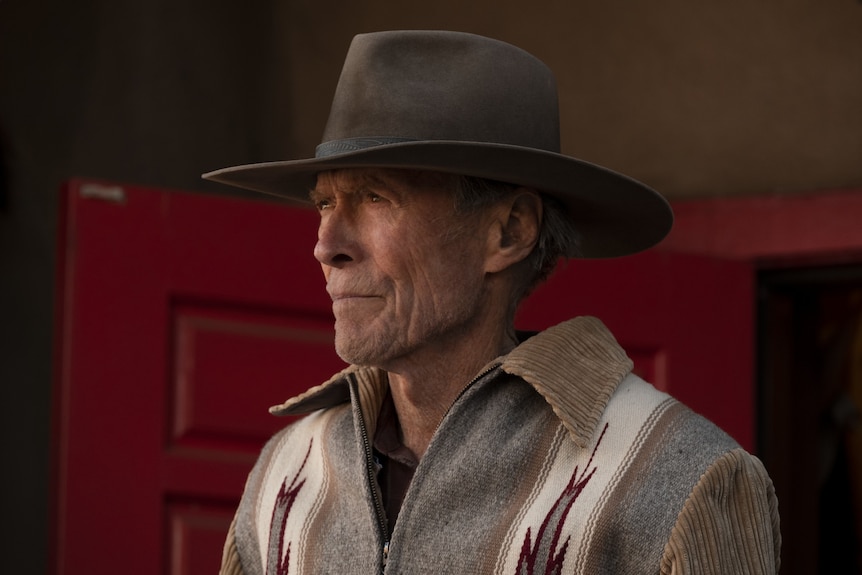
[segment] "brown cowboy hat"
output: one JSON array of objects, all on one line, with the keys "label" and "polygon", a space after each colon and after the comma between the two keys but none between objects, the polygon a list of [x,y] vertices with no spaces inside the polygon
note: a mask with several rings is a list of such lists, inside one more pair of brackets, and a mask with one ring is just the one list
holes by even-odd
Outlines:
[{"label": "brown cowboy hat", "polygon": [[335,169],[369,167],[420,169],[486,178],[537,189],[562,201],[581,237],[580,252],[569,256],[591,258],[620,256],[638,252],[659,242],[669,232],[673,218],[669,204],[658,194],[638,181],[590,163],[560,154],[558,105],[555,77],[540,60],[510,44],[467,33],[440,31],[392,31],[357,35],[350,46],[332,104],[329,119],[314,158],[236,166],[203,174],[205,179],[305,202],[319,172]]}]

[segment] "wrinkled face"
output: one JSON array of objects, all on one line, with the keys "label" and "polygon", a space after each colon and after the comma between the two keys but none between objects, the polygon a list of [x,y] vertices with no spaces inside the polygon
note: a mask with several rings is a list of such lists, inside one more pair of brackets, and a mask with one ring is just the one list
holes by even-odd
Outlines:
[{"label": "wrinkled face", "polygon": [[484,287],[483,261],[487,235],[482,233],[482,217],[455,216],[452,191],[447,185],[452,179],[434,174],[396,170],[356,169],[321,173],[311,196],[321,216],[315,257],[321,262],[336,321],[336,351],[342,359],[351,363],[387,368],[394,362],[427,349],[445,350],[446,345],[455,345],[479,313]]}]

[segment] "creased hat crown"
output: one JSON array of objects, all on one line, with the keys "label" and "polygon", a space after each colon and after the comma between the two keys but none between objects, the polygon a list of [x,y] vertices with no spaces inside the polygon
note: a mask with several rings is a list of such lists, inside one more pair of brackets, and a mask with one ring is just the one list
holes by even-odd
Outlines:
[{"label": "creased hat crown", "polygon": [[401,31],[359,35],[354,38],[343,67],[317,158],[380,143],[431,140],[443,140],[505,144],[559,152],[560,146],[557,92],[554,76],[544,63],[525,51],[506,43],[466,33]]}]

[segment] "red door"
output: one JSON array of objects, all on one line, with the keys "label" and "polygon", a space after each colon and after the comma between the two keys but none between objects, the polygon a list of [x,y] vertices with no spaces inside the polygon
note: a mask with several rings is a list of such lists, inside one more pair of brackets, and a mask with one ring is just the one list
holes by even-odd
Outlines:
[{"label": "red door", "polygon": [[333,352],[330,306],[313,252],[317,214],[264,203],[76,181],[66,190],[59,279],[58,372],[56,391],[56,504],[54,572],[59,573],[198,574],[218,572],[221,545],[247,474],[262,443],[285,422],[267,415],[266,408],[325,378],[343,365]]},{"label": "red door", "polygon": [[[59,251],[55,439],[54,573],[200,574],[217,572],[223,540],[247,474],[263,441],[286,422],[266,414],[267,407],[328,377],[343,365],[333,352],[330,306],[313,252],[317,214],[272,203],[144,189],[93,182],[73,182],[65,192]],[[519,316],[520,328],[539,328],[584,312],[602,317],[635,359],[638,371],[721,424],[750,449],[752,442],[753,345],[752,274],[746,265],[657,253],[615,261],[573,263],[533,295]]]}]

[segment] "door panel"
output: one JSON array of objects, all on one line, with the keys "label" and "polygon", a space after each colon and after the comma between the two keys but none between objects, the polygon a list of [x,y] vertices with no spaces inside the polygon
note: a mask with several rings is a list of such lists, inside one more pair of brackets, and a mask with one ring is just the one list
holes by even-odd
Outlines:
[{"label": "door panel", "polygon": [[255,451],[285,420],[266,417],[266,410],[273,403],[285,398],[285,382],[305,382],[298,387],[325,380],[332,372],[334,360],[333,355],[332,322],[327,316],[307,318],[280,310],[249,310],[227,305],[181,305],[171,306],[171,331],[174,339],[170,396],[173,400],[171,423],[171,439],[174,446],[213,446],[220,449],[227,442],[238,442]]},{"label": "door panel", "polygon": [[[281,204],[79,181],[70,183],[64,193],[58,264],[55,411],[55,473],[52,572],[195,575],[218,572],[222,543],[247,474],[263,442],[288,421],[267,415],[266,408],[326,379],[344,365],[334,354],[331,309],[319,267],[312,255],[318,215]],[[751,270],[745,265],[688,256],[653,253],[620,260],[571,263],[526,302],[517,320],[520,328],[541,328],[580,314],[598,315],[608,324],[634,359],[639,372],[724,426],[749,448],[753,440]]]},{"label": "door panel", "polygon": [[216,552],[222,547],[234,513],[233,508],[222,505],[176,502],[168,502],[167,507],[169,569],[167,571],[170,575],[193,574],[217,574],[220,555]]}]

